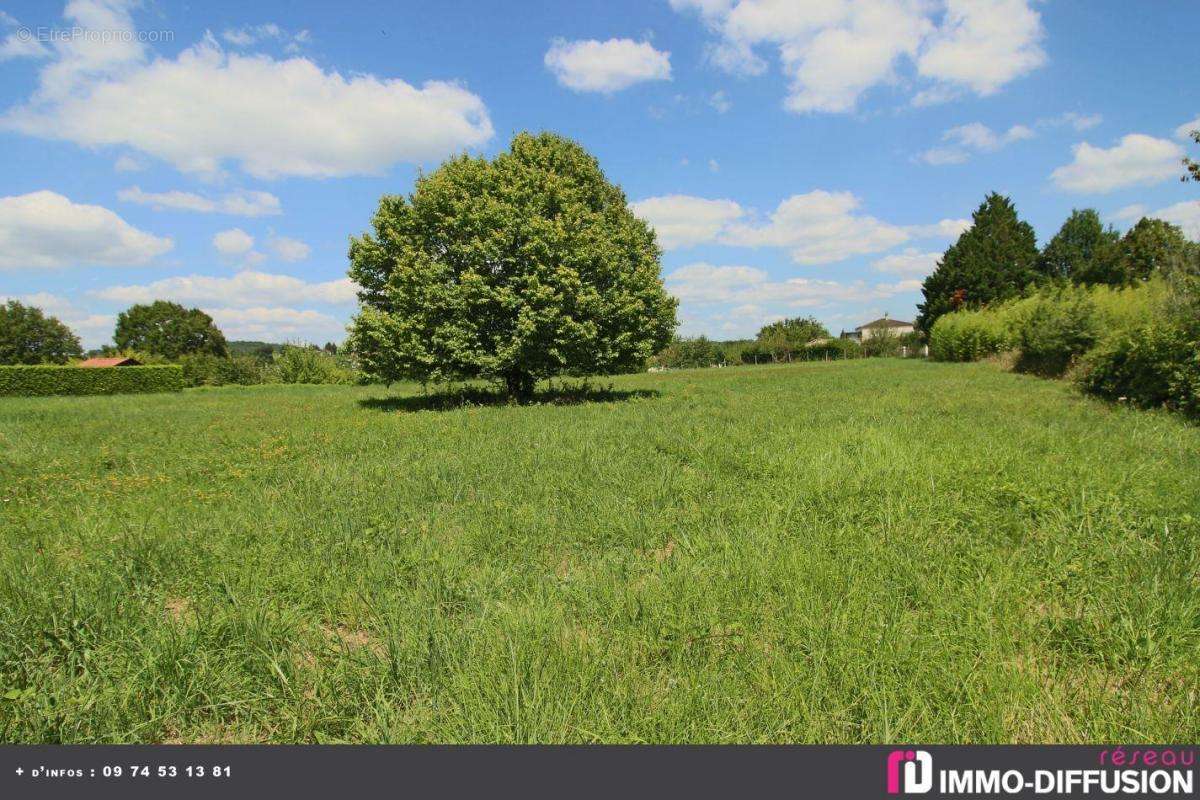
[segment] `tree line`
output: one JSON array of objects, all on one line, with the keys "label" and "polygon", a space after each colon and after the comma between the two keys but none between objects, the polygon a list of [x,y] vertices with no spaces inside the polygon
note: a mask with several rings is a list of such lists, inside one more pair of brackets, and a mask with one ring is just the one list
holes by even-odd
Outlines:
[{"label": "tree line", "polygon": [[1038,287],[1056,284],[1131,286],[1165,273],[1195,258],[1197,244],[1188,241],[1180,227],[1159,219],[1142,218],[1123,235],[1110,226],[1104,226],[1096,209],[1074,209],[1055,235],[1039,251],[1032,225],[1020,219],[1011,199],[992,192],[972,215],[972,225],[944,252],[933,273],[924,280],[916,327],[927,335],[941,316],[958,309],[975,309],[1021,296]]}]

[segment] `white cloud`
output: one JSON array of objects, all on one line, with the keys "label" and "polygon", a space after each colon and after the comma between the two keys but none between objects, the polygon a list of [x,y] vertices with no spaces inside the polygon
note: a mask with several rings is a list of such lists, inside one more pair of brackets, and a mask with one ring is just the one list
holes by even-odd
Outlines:
[{"label": "white cloud", "polygon": [[1200,201],[1191,200],[1179,202],[1169,206],[1152,211],[1145,204],[1135,204],[1121,208],[1110,216],[1114,219],[1126,222],[1133,223],[1145,217],[1163,220],[1179,226],[1187,237],[1194,241],[1200,241]]},{"label": "white cloud", "polygon": [[1125,187],[1155,184],[1178,176],[1180,172],[1180,161],[1185,151],[1173,142],[1141,134],[1130,134],[1123,137],[1117,145],[1107,149],[1093,146],[1084,141],[1073,147],[1074,161],[1054,170],[1049,178],[1061,190],[1078,193],[1105,193]]},{"label": "white cloud", "polygon": [[1136,221],[1147,215],[1148,207],[1143,204],[1132,204],[1122,208],[1110,215],[1111,218],[1124,221]]},{"label": "white cloud", "polygon": [[1200,201],[1192,200],[1179,202],[1152,212],[1148,216],[1164,220],[1180,226],[1189,239],[1200,242]]},{"label": "white cloud", "polygon": [[708,167],[711,172],[716,173],[720,171],[720,167],[719,162],[715,159],[708,159]]},{"label": "white cloud", "polygon": [[123,201],[152,206],[156,211],[168,209],[201,213],[219,213],[250,217],[282,214],[279,198],[272,194],[264,191],[235,191],[216,199],[189,192],[175,190],[157,193],[143,191],[137,185],[118,191],[118,197]]},{"label": "white cloud", "polygon": [[1045,62],[1040,44],[1043,34],[1040,18],[1029,0],[946,0],[945,4],[917,0],[826,0],[822,2],[797,2],[793,0],[669,0],[676,12],[696,12],[719,39],[709,49],[708,59],[722,69],[741,75],[762,75],[767,65],[755,49],[765,45],[776,48],[782,68],[792,83],[784,107],[796,112],[848,112],[854,110],[864,94],[876,86],[901,83],[896,68],[905,61],[914,65],[919,75],[932,83],[918,93],[915,103],[941,102],[968,90],[986,96]]},{"label": "white cloud", "polygon": [[38,191],[27,194],[0,198],[0,269],[51,268],[94,265],[121,266],[141,265],[170,250],[174,244],[170,238],[156,236],[131,226],[111,210],[100,206],[75,203],[62,195],[49,191]]},{"label": "white cloud", "polygon": [[312,283],[287,275],[266,273],[247,270],[230,277],[205,276],[197,274],[167,278],[144,284],[114,286],[92,292],[97,298],[126,304],[151,302],[157,299],[167,299],[182,303],[202,305],[213,304],[229,307],[295,305],[304,304],[345,305],[355,303],[356,287],[348,278]]},{"label": "white cloud", "polygon": [[910,234],[901,227],[882,222],[874,217],[855,213],[860,203],[852,193],[817,190],[803,195],[794,195],[781,202],[766,223],[738,223],[729,225],[721,240],[728,244],[752,247],[770,246],[789,249],[793,260],[802,264],[815,264],[841,260],[857,255],[879,252],[909,240]]},{"label": "white cloud", "polygon": [[1044,34],[1039,14],[1028,0],[948,0],[945,17],[939,29],[924,43],[917,65],[918,73],[952,87],[962,87],[983,96],[991,95],[1007,83],[1045,64],[1046,56],[1040,44]]},{"label": "white cloud", "polygon": [[723,90],[719,90],[711,95],[709,99],[709,104],[719,113],[724,114],[732,109],[732,103],[728,97],[727,93]]},{"label": "white cloud", "polygon": [[282,307],[252,307],[248,308],[217,308],[205,309],[228,339],[235,339],[282,342],[295,341],[319,343],[325,341],[341,341],[345,335],[345,323],[328,314],[322,312]]},{"label": "white cloud", "polygon": [[1040,119],[1037,124],[1044,127],[1050,127],[1068,125],[1077,131],[1082,132],[1097,126],[1104,120],[1101,114],[1087,114],[1076,112],[1066,112],[1056,117]]},{"label": "white cloud", "polygon": [[0,41],[0,62],[18,58],[45,58],[51,55],[50,50],[22,29],[22,31],[10,33]]},{"label": "white cloud", "polygon": [[244,255],[250,252],[254,245],[254,238],[239,227],[219,232],[212,237],[212,243],[214,247],[221,255],[230,257]]},{"label": "white cloud", "polygon": [[776,247],[788,249],[796,263],[815,264],[842,260],[851,256],[881,252],[911,239],[934,238],[955,238],[970,225],[970,220],[946,219],[930,225],[897,226],[858,212],[859,200],[853,193],[817,190],[801,195],[794,195],[781,202],[765,221],[753,219],[743,207],[731,200],[714,200],[685,195],[673,195],[649,198],[631,204],[635,213],[656,228],[661,246],[667,250],[707,243],[746,247]]},{"label": "white cloud", "polygon": [[1183,124],[1178,127],[1175,131],[1175,136],[1180,139],[1185,140],[1191,140],[1191,132],[1195,130],[1200,130],[1200,117],[1197,118]]},{"label": "white cloud", "polygon": [[982,123],[975,122],[948,129],[942,135],[942,141],[951,143],[950,146],[934,147],[919,154],[918,159],[932,165],[960,164],[968,160],[971,152],[994,152],[1012,143],[1033,138],[1036,133],[1026,125],[1013,125],[1003,133],[998,133]]},{"label": "white cloud", "polygon": [[972,223],[970,219],[961,218],[959,219],[944,219],[934,224],[907,226],[907,230],[913,238],[921,239],[930,238],[956,239],[964,232],[971,227]]},{"label": "white cloud", "polygon": [[568,41],[557,38],[545,55],[544,63],[562,85],[574,91],[611,93],[627,88],[640,82],[671,79],[670,52],[659,51],[647,42],[635,42],[630,39],[588,40]]},{"label": "white cloud", "polygon": [[[400,79],[326,71],[307,58],[277,60],[269,56],[226,53],[211,35],[173,57],[152,57],[135,37],[106,43],[80,36],[55,44],[56,56],[41,72],[38,89],[29,101],[0,116],[0,129],[88,146],[127,146],[165,160],[184,171],[215,174],[230,160],[249,174],[266,179],[281,176],[327,177],[360,174],[380,174],[398,162],[427,162],[488,141],[494,132],[483,100],[457,83],[431,80],[418,88]],[[124,2],[117,0],[72,0],[66,18],[83,29],[130,30],[133,26]]]},{"label": "white cloud", "polygon": [[747,266],[715,266],[704,262],[700,262],[677,268],[666,277],[665,282],[669,291],[684,302],[731,302],[740,294],[768,282],[768,274],[760,269]]},{"label": "white cloud", "polygon": [[713,241],[728,224],[745,213],[738,203],[728,200],[712,200],[684,195],[668,195],[649,198],[630,204],[634,213],[648,222],[655,228],[660,245],[666,250],[670,250]]},{"label": "white cloud", "polygon": [[926,276],[934,270],[938,261],[942,256],[942,252],[922,252],[915,248],[905,248],[902,252],[889,255],[872,262],[872,266],[876,271],[906,275]]},{"label": "white cloud", "polygon": [[[22,27],[0,40],[0,63],[10,59],[27,57],[36,58],[47,57],[51,55],[50,51],[34,37],[29,29]],[[19,20],[0,10],[0,24],[14,29],[20,25]]]},{"label": "white cloud", "polygon": [[311,252],[311,247],[306,243],[297,239],[281,236],[270,239],[270,246],[281,260],[291,262],[300,261],[308,258]]},{"label": "white cloud", "polygon": [[114,171],[121,173],[141,171],[145,169],[145,165],[136,159],[126,154],[122,154],[114,164]]},{"label": "white cloud", "polygon": [[846,283],[836,281],[800,278],[772,281],[764,270],[746,266],[717,266],[701,262],[681,267],[666,275],[664,282],[667,290],[686,304],[701,306],[719,304],[731,304],[780,307],[790,309],[812,307],[841,302],[866,302],[890,297],[920,289],[920,280],[904,280],[893,284],[883,283],[869,284],[863,280]]},{"label": "white cloud", "polygon": [[255,26],[250,26],[234,29],[227,29],[221,34],[221,38],[230,44],[239,47],[247,47],[261,42],[276,41],[283,43],[286,52],[298,52],[301,47],[311,41],[311,33],[307,30],[302,30],[296,33],[290,33],[274,23],[267,23]]}]

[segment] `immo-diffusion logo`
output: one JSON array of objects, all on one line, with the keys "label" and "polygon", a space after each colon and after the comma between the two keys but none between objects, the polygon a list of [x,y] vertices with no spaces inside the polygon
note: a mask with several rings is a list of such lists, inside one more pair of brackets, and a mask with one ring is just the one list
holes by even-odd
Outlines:
[{"label": "immo-diffusion logo", "polygon": [[924,794],[931,790],[933,783],[932,757],[928,752],[921,750],[896,750],[889,753],[887,760],[887,794]]}]

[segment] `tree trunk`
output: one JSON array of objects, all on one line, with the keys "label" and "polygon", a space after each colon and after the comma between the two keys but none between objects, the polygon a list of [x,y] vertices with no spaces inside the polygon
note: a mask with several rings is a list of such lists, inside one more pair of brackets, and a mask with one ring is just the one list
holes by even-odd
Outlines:
[{"label": "tree trunk", "polygon": [[505,383],[509,396],[521,403],[525,403],[532,399],[536,382],[534,376],[525,372],[515,371],[505,375]]}]

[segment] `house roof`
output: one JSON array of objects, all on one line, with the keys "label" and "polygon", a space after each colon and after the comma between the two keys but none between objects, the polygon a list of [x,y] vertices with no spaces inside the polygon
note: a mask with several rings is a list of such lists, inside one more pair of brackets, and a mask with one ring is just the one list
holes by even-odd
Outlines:
[{"label": "house roof", "polygon": [[133,358],[125,357],[97,357],[84,360],[78,363],[77,366],[84,367],[104,367],[127,366],[140,365],[139,361]]},{"label": "house roof", "polygon": [[884,328],[907,327],[912,327],[914,323],[890,319],[885,317],[870,322],[856,328],[857,332],[865,329]]}]

